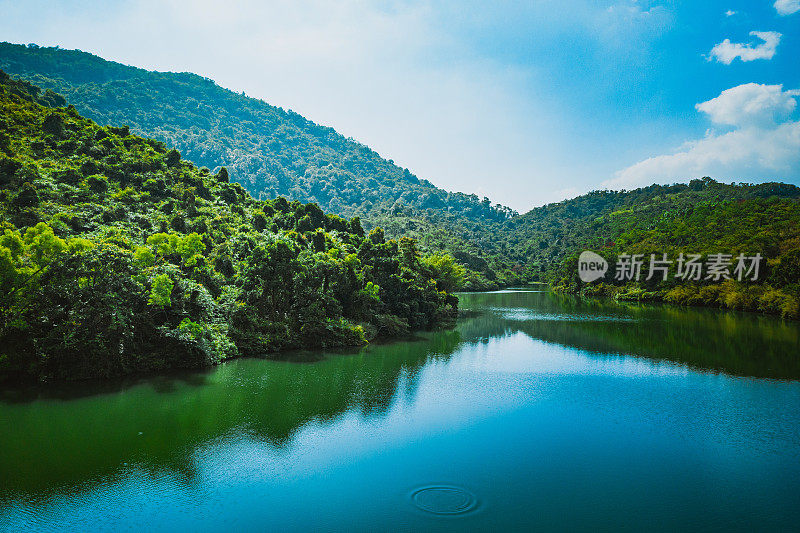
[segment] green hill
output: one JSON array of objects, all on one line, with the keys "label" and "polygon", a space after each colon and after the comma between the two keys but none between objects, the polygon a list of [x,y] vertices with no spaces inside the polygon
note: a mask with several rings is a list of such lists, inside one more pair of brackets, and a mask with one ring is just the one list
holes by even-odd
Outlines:
[{"label": "green hill", "polygon": [[[592,295],[612,296],[618,299],[663,301],[680,304],[701,305],[766,312],[800,319],[800,189],[791,185],[771,183],[755,185],[728,185],[706,178],[683,185],[641,189],[613,196],[600,214],[592,213],[576,219],[565,234],[559,256],[547,272],[549,281],[561,290]],[[578,254],[585,249],[595,251],[607,259],[611,267],[603,279],[589,284],[583,283],[578,278]],[[641,280],[616,279],[616,262],[621,254],[642,254]],[[677,259],[682,255],[699,254],[703,269],[698,279],[677,278]],[[760,253],[758,274],[736,276],[738,254],[750,257]],[[723,277],[708,271],[707,264],[715,254],[726,254]],[[665,280],[662,271],[650,268],[651,253],[661,260],[666,253],[670,269]],[[544,248],[541,254],[554,253],[552,249]]]},{"label": "green hill", "polygon": [[[180,151],[183,157],[213,171],[222,166],[227,167],[232,180],[242,184],[255,198],[272,199],[281,196],[300,201],[317,203],[324,210],[346,217],[359,216],[367,229],[383,224],[389,236],[398,237],[410,232],[421,238],[422,248],[467,253],[487,264],[483,271],[471,271],[467,281],[470,288],[490,288],[522,282],[516,274],[522,267],[487,249],[495,225],[515,214],[512,210],[473,195],[444,191],[384,158],[362,144],[338,134],[334,129],[315,124],[299,115],[218,86],[213,81],[194,74],[153,72],[105,60],[81,51],[0,43],[0,69],[61,95],[83,115],[102,125],[128,125],[132,132],[159,140]],[[395,222],[403,218],[402,227]]]},{"label": "green hill", "polygon": [[[523,215],[516,216],[503,223],[496,246],[504,251],[510,261],[519,261],[528,266],[529,276],[552,282],[554,272],[567,257],[588,247],[603,248],[616,240],[619,232],[626,229],[654,230],[663,217],[682,217],[692,212],[692,207],[699,204],[717,205],[725,202],[771,198],[800,199],[800,188],[793,185],[780,183],[746,184],[724,184],[705,178],[692,180],[689,184],[653,185],[628,191],[596,191],[574,198],[536,208]],[[704,233],[703,227],[694,227],[690,230],[700,234]],[[698,224],[698,220],[688,220],[688,224]],[[612,229],[609,225],[610,220],[616,221]],[[628,213],[636,216],[624,217]]]},{"label": "green hill", "polygon": [[212,170],[223,165],[255,197],[268,199],[284,196],[306,202],[314,202],[327,211],[346,216],[388,213],[394,208],[441,211],[484,220],[502,220],[513,214],[511,210],[472,195],[444,191],[417,177],[354,140],[346,138],[331,128],[318,125],[295,113],[220,87],[211,80],[191,73],[153,72],[109,61],[81,51],[0,43],[0,69],[62,95],[82,114],[100,124],[128,124],[132,131],[158,139],[179,150],[185,158]]},{"label": "green hill", "polygon": [[462,269],[447,255],[421,255],[413,239],[386,240],[380,228],[366,235],[357,216],[349,220],[323,212],[317,205],[282,199],[256,201],[238,183],[230,183],[225,167],[214,173],[183,160],[178,152],[159,141],[132,135],[128,127],[101,126],[81,116],[74,107],[43,107],[64,104],[57,95],[0,73],[0,378],[71,379],[113,376],[165,368],[203,366],[243,354],[264,354],[286,349],[361,345],[374,336],[392,336],[453,323],[458,300],[447,292],[461,284]]},{"label": "green hill", "polygon": [[[149,135],[178,148],[184,156],[214,171],[222,165],[231,170],[231,180],[240,182],[252,195],[266,199],[284,195],[292,199],[317,202],[325,209],[347,217],[360,216],[366,228],[382,227],[389,237],[409,236],[416,238],[422,251],[447,251],[466,269],[462,289],[492,289],[535,280],[577,290],[564,265],[584,249],[616,251],[622,242],[634,246],[639,238],[646,242],[656,232],[670,230],[665,224],[679,225],[686,234],[719,239],[692,243],[711,253],[720,244],[739,249],[751,234],[767,235],[770,265],[788,264],[785,254],[792,250],[793,222],[786,222],[781,233],[769,226],[771,211],[780,217],[786,205],[793,206],[800,194],[796,186],[778,183],[728,185],[706,178],[675,185],[654,185],[630,191],[595,191],[579,197],[539,207],[521,215],[473,195],[449,193],[419,179],[364,146],[296,114],[228,90],[194,74],[152,72],[111,62],[84,52],[1,43],[0,67],[46,88],[40,99],[49,106],[73,103],[80,112],[102,123],[129,124],[133,132]],[[751,220],[736,233],[740,246],[735,246],[729,234],[707,233],[703,221],[692,213],[720,209],[719,217],[745,217],[749,207],[765,214],[762,220]],[[747,203],[740,212],[728,204]],[[739,221],[716,220],[722,227]],[[707,304],[722,305],[718,300],[703,299]],[[741,307],[759,309],[752,302]],[[770,197],[783,200],[770,203]]]}]

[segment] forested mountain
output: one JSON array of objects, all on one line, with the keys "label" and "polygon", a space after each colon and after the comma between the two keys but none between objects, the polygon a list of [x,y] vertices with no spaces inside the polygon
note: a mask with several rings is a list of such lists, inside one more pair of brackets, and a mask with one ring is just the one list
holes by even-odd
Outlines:
[{"label": "forested mountain", "polygon": [[225,167],[214,173],[183,160],[177,151],[156,140],[132,135],[127,126],[101,126],[81,116],[74,107],[48,107],[64,103],[57,96],[0,72],[0,377],[70,379],[113,376],[156,369],[203,366],[242,354],[265,354],[285,349],[360,345],[375,336],[391,336],[452,323],[457,312],[457,299],[449,293],[462,283],[463,269],[447,255],[421,255],[413,239],[387,240],[379,228],[366,235],[357,216],[349,220],[324,212],[316,205],[283,199],[255,200],[237,183],[231,183]]},{"label": "forested mountain", "polygon": [[82,114],[100,124],[129,125],[133,132],[153,137],[179,150],[185,158],[213,170],[222,166],[256,198],[272,199],[281,196],[306,202],[314,202],[327,211],[344,216],[368,216],[406,210],[452,213],[480,220],[503,220],[514,213],[509,209],[473,195],[444,191],[380,156],[364,145],[340,135],[332,128],[318,125],[295,113],[220,87],[211,80],[191,73],[160,73],[123,65],[80,51],[0,43],[0,69],[60,94]]},{"label": "forested mountain", "polygon": [[[677,185],[654,185],[630,191],[595,191],[576,198],[539,207],[521,215],[471,195],[449,193],[419,179],[364,146],[293,113],[219,87],[213,81],[188,73],[159,73],[113,63],[84,52],[1,43],[0,67],[44,87],[39,99],[48,106],[75,105],[79,112],[102,123],[128,124],[133,132],[146,134],[178,148],[184,157],[215,171],[222,166],[229,168],[231,180],[239,182],[254,196],[266,199],[283,195],[293,200],[318,202],[323,208],[347,217],[360,216],[366,229],[382,227],[388,237],[415,236],[422,251],[448,251],[465,270],[461,289],[490,289],[532,281],[542,281],[577,290],[564,266],[585,248],[615,252],[623,244],[635,247],[636,239],[652,240],[653,232],[672,230],[671,223],[687,236],[714,236],[718,241],[688,241],[684,244],[704,245],[708,254],[718,244],[732,244],[727,233],[707,232],[699,212],[739,217],[737,221],[715,220],[720,227],[746,220],[746,226],[739,226],[740,245],[753,244],[748,235],[765,235],[771,268],[778,264],[789,265],[796,222],[790,216],[779,231],[769,225],[773,210],[778,218],[795,210],[800,188],[780,183],[727,185],[705,178]],[[759,219],[743,217],[750,207],[764,215]],[[784,281],[775,285],[794,294]],[[671,241],[670,252],[683,244]],[[759,308],[754,303],[740,307]]]},{"label": "forested mountain", "polygon": [[[800,199],[800,188],[793,185],[780,183],[746,184],[726,184],[707,178],[691,180],[689,184],[655,185],[628,191],[596,191],[574,198],[536,208],[522,215],[511,218],[503,224],[499,237],[503,242],[497,244],[512,261],[519,261],[528,266],[528,276],[547,281],[552,281],[554,272],[569,255],[590,247],[604,247],[616,241],[619,232],[625,230],[654,230],[664,218],[679,220],[691,213],[695,204],[721,205],[725,202],[772,198]],[[689,227],[688,231],[697,234],[706,233],[698,220],[689,218],[683,221]],[[751,221],[753,231],[769,231],[768,220]]]},{"label": "forested mountain", "polygon": [[[653,187],[613,195],[613,211],[606,207],[602,214],[579,217],[562,237],[569,251],[551,265],[548,280],[561,290],[586,294],[610,296],[620,299],[665,301],[678,304],[701,305],[766,312],[800,319],[800,189],[791,185],[771,183],[755,185],[725,185],[707,178],[693,181],[687,186]],[[601,280],[586,285],[578,279],[578,254],[583,250],[594,250],[609,261],[609,270]],[[640,279],[617,278],[616,266],[622,254],[641,254]],[[696,253],[697,275],[680,276],[680,256],[687,260]],[[583,197],[584,202],[566,203],[576,210],[582,205],[597,205],[603,195]],[[761,256],[756,270],[751,259],[756,253]],[[737,274],[740,253],[745,271]],[[720,265],[716,274],[708,265],[716,261]],[[554,253],[552,249],[545,247],[541,254]],[[651,269],[651,253],[656,258]],[[668,269],[666,275],[659,265]]]},{"label": "forested mountain", "polygon": [[[467,288],[489,289],[521,282],[521,264],[511,263],[503,256],[489,252],[483,245],[491,240],[493,226],[515,214],[512,210],[473,195],[444,191],[384,158],[362,144],[338,134],[334,129],[317,125],[299,115],[218,86],[213,81],[194,74],[153,72],[112,62],[81,51],[0,43],[0,69],[47,89],[56,106],[58,92],[83,115],[102,125],[128,125],[134,133],[155,138],[180,151],[183,157],[213,171],[225,165],[232,180],[242,184],[255,198],[270,199],[282,196],[295,200],[317,203],[324,210],[346,217],[359,216],[367,229],[383,224],[388,236],[399,237],[408,231],[425,238],[421,246],[430,250],[446,250],[476,257],[483,270],[468,270]],[[402,227],[397,224],[397,217],[404,220]]]}]

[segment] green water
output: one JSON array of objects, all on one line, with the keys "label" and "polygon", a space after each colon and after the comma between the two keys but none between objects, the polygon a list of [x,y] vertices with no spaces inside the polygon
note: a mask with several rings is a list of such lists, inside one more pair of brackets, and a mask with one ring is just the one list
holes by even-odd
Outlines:
[{"label": "green water", "polygon": [[707,531],[798,530],[800,516],[800,325],[774,318],[726,312],[579,301],[541,292],[510,291],[460,296],[465,315],[454,331],[430,333],[411,341],[371,346],[358,352],[297,354],[287,361],[237,360],[210,370],[100,385],[91,384],[4,391],[0,397],[0,530],[122,531],[409,530],[662,530]]}]

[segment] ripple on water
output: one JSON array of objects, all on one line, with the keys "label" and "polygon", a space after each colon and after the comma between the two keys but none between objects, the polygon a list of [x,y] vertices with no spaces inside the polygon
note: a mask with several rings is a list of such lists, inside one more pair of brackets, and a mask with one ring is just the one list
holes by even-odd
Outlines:
[{"label": "ripple on water", "polygon": [[436,485],[432,486],[426,486],[415,490],[411,495],[411,499],[414,505],[422,510],[433,514],[444,515],[456,515],[466,513],[474,509],[477,505],[477,498],[471,493],[465,489],[460,487],[445,485]]}]

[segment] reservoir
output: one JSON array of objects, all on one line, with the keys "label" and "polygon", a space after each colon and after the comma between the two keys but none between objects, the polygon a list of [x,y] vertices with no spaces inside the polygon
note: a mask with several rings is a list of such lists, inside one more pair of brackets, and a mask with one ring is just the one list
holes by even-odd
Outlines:
[{"label": "reservoir", "polygon": [[79,383],[0,390],[0,531],[102,531],[431,530],[710,531],[795,530],[800,518],[800,323],[755,314],[578,299],[535,289],[460,294],[461,317],[455,330],[422,333],[408,340],[331,353],[302,352],[271,359],[237,359],[210,369],[106,383]]}]

